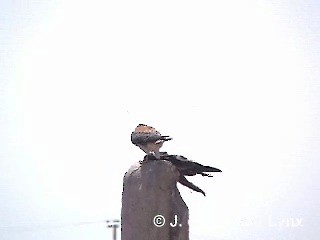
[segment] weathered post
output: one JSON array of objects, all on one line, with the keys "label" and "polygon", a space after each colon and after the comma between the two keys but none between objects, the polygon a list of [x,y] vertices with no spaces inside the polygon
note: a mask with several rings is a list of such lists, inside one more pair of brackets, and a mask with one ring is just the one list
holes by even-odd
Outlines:
[{"label": "weathered post", "polygon": [[188,217],[189,215],[187,206],[181,197],[176,185],[177,181],[179,177],[179,173],[175,167],[170,162],[162,160],[157,160],[153,161],[146,161],[133,165],[124,176],[122,199],[121,222],[121,240],[189,240],[189,234]]}]

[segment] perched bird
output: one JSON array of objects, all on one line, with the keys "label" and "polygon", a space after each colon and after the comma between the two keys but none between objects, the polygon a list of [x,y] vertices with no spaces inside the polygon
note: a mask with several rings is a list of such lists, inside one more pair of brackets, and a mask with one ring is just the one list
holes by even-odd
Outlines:
[{"label": "perched bird", "polygon": [[154,128],[150,126],[143,124],[139,124],[135,129],[135,130],[131,135],[131,142],[142,150],[148,155],[153,155],[156,159],[160,159],[160,155],[159,150],[162,146],[165,141],[168,141],[173,139],[168,136],[163,136]]},{"label": "perched bird", "polygon": [[[210,172],[222,172],[220,169],[209,166],[205,166],[193,161],[186,158],[180,155],[171,155],[166,153],[168,152],[160,152],[160,160],[163,160],[171,162],[178,170],[180,174],[179,179],[178,181],[183,185],[193,190],[202,193],[205,197],[205,192],[201,189],[192,183],[187,180],[185,176],[193,176],[197,174],[199,174],[203,176],[211,177],[213,176],[207,173]],[[145,160],[154,160],[156,159],[149,156],[145,156]]]},{"label": "perched bird", "polygon": [[193,176],[199,174],[203,176],[212,177],[208,172],[222,172],[221,170],[213,167],[207,166],[202,165],[196,162],[190,160],[180,155],[171,155],[166,152],[159,152],[159,150],[162,146],[165,141],[173,140],[168,136],[163,136],[154,128],[150,126],[143,124],[139,124],[131,135],[131,142],[142,150],[147,154],[144,158],[144,161],[153,160],[163,160],[171,162],[178,170],[180,174],[178,181],[183,185],[193,190],[202,193],[205,197],[205,192],[201,189],[192,183],[187,180],[186,176]]}]

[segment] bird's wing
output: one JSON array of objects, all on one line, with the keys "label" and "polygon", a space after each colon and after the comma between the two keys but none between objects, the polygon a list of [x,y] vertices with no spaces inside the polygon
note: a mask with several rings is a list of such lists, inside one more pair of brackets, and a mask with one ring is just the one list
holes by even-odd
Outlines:
[{"label": "bird's wing", "polygon": [[180,175],[179,177],[179,181],[178,179],[179,183],[180,183],[185,186],[193,190],[201,193],[205,196],[206,196],[205,192],[201,189],[189,181],[188,181],[184,175]]},{"label": "bird's wing", "polygon": [[178,155],[170,155],[162,153],[160,159],[169,161],[171,162],[178,168],[179,172],[183,174],[183,175],[192,176],[197,174],[201,174],[203,176],[210,176],[207,174],[203,174],[206,172],[222,172],[220,169],[209,166],[205,166],[193,161],[189,160],[186,158],[182,156]]}]

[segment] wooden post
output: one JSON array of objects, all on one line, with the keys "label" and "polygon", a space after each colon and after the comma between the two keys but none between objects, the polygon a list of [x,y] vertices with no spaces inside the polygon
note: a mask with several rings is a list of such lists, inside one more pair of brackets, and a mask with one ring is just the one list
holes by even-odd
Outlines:
[{"label": "wooden post", "polygon": [[169,162],[161,160],[156,160],[152,161],[147,161],[133,165],[124,176],[122,199],[121,222],[121,240],[189,240],[188,210],[187,206],[181,197],[176,185],[177,181],[179,177],[179,173],[175,167]]}]

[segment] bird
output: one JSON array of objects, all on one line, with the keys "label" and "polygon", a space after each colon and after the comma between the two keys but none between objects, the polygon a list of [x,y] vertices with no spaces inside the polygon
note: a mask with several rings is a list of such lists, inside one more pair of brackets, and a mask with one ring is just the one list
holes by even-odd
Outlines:
[{"label": "bird", "polygon": [[[184,176],[193,176],[197,174],[208,177],[214,177],[211,175],[207,173],[210,172],[222,172],[220,169],[209,166],[205,166],[201,164],[194,161],[190,160],[185,157],[181,155],[171,155],[166,152],[160,152],[160,160],[163,160],[171,162],[177,169],[180,174],[179,177],[178,182],[187,187],[197,192],[199,192],[206,196],[205,192],[191,182],[187,180],[188,179]],[[146,155],[144,159],[144,161],[153,160],[157,160],[151,156]]]},{"label": "bird", "polygon": [[205,192],[187,179],[186,176],[193,176],[199,174],[203,176],[210,177],[214,177],[208,173],[213,172],[222,172],[220,169],[209,166],[204,166],[181,155],[174,155],[159,151],[163,144],[163,143],[172,139],[171,137],[166,135],[162,135],[154,128],[145,124],[139,124],[131,134],[131,142],[138,147],[147,154],[144,158],[144,160],[139,162],[141,163],[154,160],[159,160],[168,161],[172,163],[177,169],[179,173],[179,177],[178,182],[187,187],[206,196]]},{"label": "bird", "polygon": [[132,133],[131,136],[131,141],[133,144],[137,146],[148,155],[150,156],[154,156],[156,159],[160,159],[160,154],[159,149],[162,147],[163,143],[172,139],[171,137],[162,135],[154,128],[145,124],[139,124]]}]

